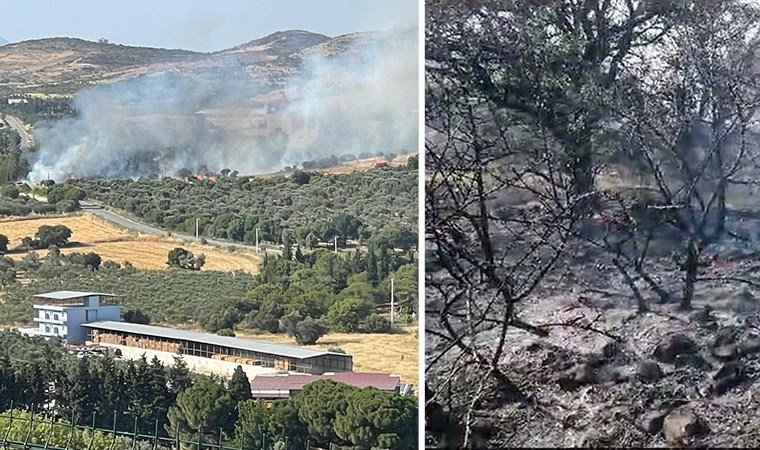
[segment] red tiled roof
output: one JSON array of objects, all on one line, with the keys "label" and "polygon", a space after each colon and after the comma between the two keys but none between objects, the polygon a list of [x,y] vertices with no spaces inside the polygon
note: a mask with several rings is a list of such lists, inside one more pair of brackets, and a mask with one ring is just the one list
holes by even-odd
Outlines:
[{"label": "red tiled roof", "polygon": [[250,382],[252,391],[269,391],[278,390],[282,391],[301,390],[305,385],[318,380],[325,379],[329,379],[362,388],[371,386],[383,390],[394,390],[400,385],[400,376],[392,375],[385,373],[369,373],[341,372],[332,374],[318,375],[292,374],[280,375],[257,375]]}]

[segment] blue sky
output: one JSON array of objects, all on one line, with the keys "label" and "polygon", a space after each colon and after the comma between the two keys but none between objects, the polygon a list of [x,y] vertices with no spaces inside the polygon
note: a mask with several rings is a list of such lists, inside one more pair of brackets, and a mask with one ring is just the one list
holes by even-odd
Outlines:
[{"label": "blue sky", "polygon": [[215,51],[235,46],[277,31],[299,29],[334,36],[353,32],[418,26],[418,2],[414,0],[229,0],[212,1],[184,0],[31,0],[0,0],[0,35],[10,42],[49,37],[75,37],[90,40],[105,38],[116,44],[185,49],[199,51]]}]

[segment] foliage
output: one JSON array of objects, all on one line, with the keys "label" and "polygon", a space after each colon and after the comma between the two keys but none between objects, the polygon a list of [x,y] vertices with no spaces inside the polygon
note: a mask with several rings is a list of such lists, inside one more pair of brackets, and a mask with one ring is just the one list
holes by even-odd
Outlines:
[{"label": "foliage", "polygon": [[22,151],[20,145],[21,138],[16,131],[5,125],[4,121],[0,119],[0,184],[4,184],[18,180],[24,177],[28,171],[29,165],[27,160],[22,157]]},{"label": "foliage", "polygon": [[150,316],[145,313],[139,309],[130,309],[124,311],[122,315],[125,322],[138,324],[142,324],[147,325],[151,323]]},{"label": "foliage", "polygon": [[0,189],[0,196],[12,199],[17,199],[19,196],[19,191],[15,184],[10,183],[3,185]]},{"label": "foliage", "polygon": [[72,234],[71,230],[64,225],[43,225],[38,228],[35,236],[39,242],[39,246],[34,248],[47,248],[54,245],[60,247],[65,246]]},{"label": "foliage", "polygon": [[312,345],[316,343],[318,339],[329,332],[329,327],[324,319],[313,319],[310,315],[303,318],[299,313],[295,311],[283,317],[283,323],[285,331],[291,336],[293,336],[299,345]]},{"label": "foliage", "polygon": [[365,324],[365,331],[369,333],[388,333],[391,329],[391,325],[389,320],[382,316],[374,313],[367,317]]},{"label": "foliage", "polygon": [[342,444],[349,444],[346,440],[340,439],[336,433],[335,423],[337,416],[346,411],[348,404],[349,395],[359,389],[348,385],[330,380],[320,380],[307,384],[293,400],[301,420],[308,428],[309,435],[315,439],[316,443],[321,444],[337,443]]},{"label": "foliage", "polygon": [[177,247],[169,251],[168,255],[167,264],[171,267],[175,267],[192,270],[200,270],[205,263],[205,255],[201,254],[194,256],[192,252],[181,247]]},{"label": "foliage", "polygon": [[86,198],[86,194],[84,190],[78,187],[65,184],[55,184],[47,190],[47,197],[48,203],[57,204],[66,200],[74,202],[78,204],[78,202]]},{"label": "foliage", "polygon": [[344,298],[334,303],[330,308],[327,315],[327,319],[332,329],[339,332],[354,332],[358,330],[360,323],[364,321],[373,311],[373,306],[369,301],[357,298]]},{"label": "foliage", "polygon": [[290,230],[296,243],[303,247],[312,247],[311,236],[323,242],[329,241],[336,235],[346,238],[367,237],[391,224],[414,231],[417,223],[417,189],[418,171],[407,167],[344,174],[322,174],[314,173],[299,175],[294,179],[282,177],[270,178],[222,177],[216,181],[202,180],[187,181],[168,178],[164,179],[72,180],[66,184],[81,187],[89,197],[114,207],[125,210],[143,220],[172,231],[194,233],[195,218],[200,218],[200,234],[207,237],[227,239],[252,244],[255,240],[255,230],[259,228],[260,240],[282,243],[284,229]]},{"label": "foliage", "polygon": [[235,402],[240,402],[252,399],[251,386],[247,374],[243,371],[242,366],[237,365],[229,382],[228,389],[230,395]]},{"label": "foliage", "polygon": [[354,390],[348,394],[347,405],[345,412],[336,416],[334,423],[335,433],[340,438],[359,448],[411,449],[417,447],[417,438],[415,434],[418,427],[417,413],[418,409],[416,402],[413,398],[400,396],[392,392],[382,391],[371,387]]},{"label": "foliage", "polygon": [[16,409],[3,412],[5,416],[12,415],[13,419],[12,424],[9,417],[0,417],[0,427],[9,440],[17,442],[22,442],[26,441],[30,444],[42,445],[47,443],[50,447],[65,448],[68,443],[71,448],[89,448],[93,450],[127,450],[132,446],[121,436],[114,443],[112,434],[99,431],[95,431],[93,436],[90,431],[79,428],[72,430],[65,419],[52,419],[40,414],[34,414],[34,427],[30,430],[30,425],[31,412]]},{"label": "foliage", "polygon": [[56,206],[44,202],[40,202],[31,197],[21,195],[14,199],[2,196],[0,196],[0,216],[25,216],[33,213],[36,214],[50,214],[60,211]]},{"label": "foliage", "polygon": [[[238,420],[235,426],[235,435],[238,441],[243,442],[251,448],[262,448],[265,444],[269,444],[276,448],[276,443],[287,441],[290,448],[302,448],[306,442],[309,436],[307,427],[300,419],[294,402],[285,400],[278,400],[271,403],[260,400],[247,400],[238,404]],[[262,442],[263,436],[266,442]]]},{"label": "foliage", "polygon": [[235,406],[233,399],[227,391],[217,383],[208,379],[200,379],[178,395],[174,406],[170,407],[168,413],[169,423],[166,430],[170,433],[174,433],[178,430],[182,439],[188,439],[200,435],[204,442],[217,442],[219,438],[219,430],[231,429],[231,419]]},{"label": "foliage", "polygon": [[6,252],[8,249],[9,240],[7,236],[0,234],[0,252]]},{"label": "foliage", "polygon": [[[75,112],[71,109],[69,96],[60,96],[40,97],[31,95],[15,93],[11,96],[6,96],[0,97],[0,102],[3,106],[3,112],[19,117],[25,123],[33,124],[39,120],[46,119],[46,120],[57,119],[73,114]],[[23,101],[12,103],[8,103],[10,98],[15,99],[20,99]]]},{"label": "foliage", "polygon": [[[90,425],[94,415],[96,427],[110,429],[113,425],[113,411],[117,410],[116,429],[130,432],[135,425],[132,418],[137,418],[137,431],[151,435],[158,420],[160,437],[174,437],[178,431],[183,440],[215,443],[234,432],[238,445],[244,441],[247,448],[280,448],[287,441],[291,448],[300,448],[308,441],[326,446],[331,444],[400,449],[413,447],[416,437],[416,401],[388,392],[381,392],[371,388],[361,389],[327,380],[311,383],[291,400],[263,401],[251,399],[250,384],[241,367],[237,367],[227,389],[215,379],[190,373],[181,357],[176,357],[173,365],[167,368],[155,358],[149,362],[144,358],[126,362],[109,358],[78,358],[66,350],[60,341],[22,335],[16,332],[0,332],[0,410],[6,410],[11,401],[22,409],[14,412],[14,417],[25,417],[21,411],[45,403],[55,402],[57,415],[74,418],[77,425]],[[50,429],[41,423],[33,428],[32,438],[45,437]],[[54,443],[61,436],[67,437],[68,428],[62,424],[53,429]],[[12,436],[17,439],[17,422],[13,421]],[[4,431],[8,429],[8,422],[0,419]],[[97,435],[94,448],[110,448],[100,446]],[[118,440],[114,448],[123,448]],[[20,422],[28,426],[28,420]]]},{"label": "foliage", "polygon": [[87,267],[89,267],[94,270],[97,270],[100,266],[102,259],[97,253],[91,252],[85,253],[71,253],[65,256],[65,259],[72,264],[78,264]]},{"label": "foliage", "polygon": [[3,265],[3,273],[15,277],[15,272],[23,270],[32,281],[26,284],[12,282],[4,288],[4,302],[0,304],[0,324],[27,323],[35,316],[30,299],[38,293],[66,289],[76,286],[82,290],[118,293],[120,303],[124,305],[126,310],[139,310],[148,315],[156,323],[183,323],[189,321],[198,321],[205,311],[212,311],[225,302],[244,298],[248,290],[252,287],[254,279],[250,274],[243,272],[192,271],[178,270],[137,270],[128,264],[123,266],[109,262],[103,263],[96,272],[88,267],[73,263],[65,257],[54,262],[49,257],[41,258],[33,251],[18,262],[8,261],[12,266]]}]

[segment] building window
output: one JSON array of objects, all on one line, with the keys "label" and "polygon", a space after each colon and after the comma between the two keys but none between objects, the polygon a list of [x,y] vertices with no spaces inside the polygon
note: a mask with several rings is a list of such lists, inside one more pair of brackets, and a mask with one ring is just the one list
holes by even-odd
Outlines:
[{"label": "building window", "polygon": [[45,328],[45,332],[49,333],[50,331],[50,326],[47,326],[46,324]]},{"label": "building window", "polygon": [[58,314],[54,314],[54,320],[59,320],[59,316]]},{"label": "building window", "polygon": [[49,312],[45,312],[45,319],[49,320],[50,318],[50,314]]},{"label": "building window", "polygon": [[58,327],[54,327],[54,334],[58,335],[59,333],[59,329]]}]

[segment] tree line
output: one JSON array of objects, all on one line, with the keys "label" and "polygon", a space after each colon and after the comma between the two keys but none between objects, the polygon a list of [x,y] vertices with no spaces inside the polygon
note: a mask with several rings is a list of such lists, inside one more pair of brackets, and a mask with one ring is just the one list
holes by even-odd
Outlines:
[{"label": "tree line", "polygon": [[152,322],[169,324],[195,322],[208,310],[215,309],[215,305],[244,297],[253,286],[254,277],[247,272],[191,271],[181,269],[159,270],[139,270],[127,262],[101,261],[100,256],[93,252],[85,253],[74,252],[63,255],[57,247],[53,247],[45,253],[31,251],[18,261],[5,256],[0,256],[0,284],[3,290],[3,302],[0,306],[0,323],[30,323],[35,314],[31,304],[33,296],[43,292],[70,289],[74,286],[81,290],[119,294],[120,303],[128,310],[138,311],[147,316]]},{"label": "tree line", "polygon": [[66,184],[81,188],[89,198],[128,212],[149,223],[173,231],[195,234],[197,218],[201,236],[254,244],[258,230],[260,240],[281,244],[287,236],[303,247],[314,247],[320,242],[332,242],[336,236],[342,246],[346,239],[365,239],[390,225],[416,234],[417,212],[417,170],[402,165],[401,167],[346,174],[321,174],[298,171],[289,177],[222,177],[216,180],[190,180],[167,178],[156,180],[143,178],[136,180],[125,179],[111,180],[90,179],[70,180]]},{"label": "tree line", "polygon": [[47,196],[47,202],[39,201],[30,194],[36,193],[27,183],[14,183],[8,182],[0,186],[0,216],[24,216],[32,214],[66,213],[79,210],[80,206],[79,201],[84,199],[84,191],[76,187],[64,185],[57,185],[50,180],[41,188],[37,188],[37,192]]},{"label": "tree line", "polygon": [[[391,328],[384,315],[378,313],[390,300],[390,279],[394,278],[397,319],[403,323],[413,322],[417,307],[417,265],[413,254],[392,249],[371,239],[367,251],[358,250],[336,254],[322,249],[290,260],[266,256],[258,274],[173,269],[165,270],[138,270],[127,262],[104,261],[96,252],[62,254],[57,245],[64,245],[68,239],[66,226],[42,226],[30,245],[50,244],[46,256],[30,250],[20,261],[0,256],[0,285],[5,290],[4,303],[0,304],[0,321],[28,323],[34,316],[31,300],[35,294],[78,286],[77,289],[116,293],[132,317],[140,317],[139,322],[178,323],[194,321],[210,332],[232,333],[236,330],[291,334],[299,344],[312,344],[330,330],[346,332],[388,332]],[[169,253],[180,264],[180,255],[175,249]],[[0,235],[0,246],[7,248],[7,237]],[[20,283],[21,277],[29,279],[32,283]],[[192,264],[198,265],[197,257],[191,257]]]},{"label": "tree line", "polygon": [[14,130],[10,128],[2,118],[0,118],[0,183],[5,183],[15,181],[23,177],[28,173],[29,165],[26,159],[22,158],[21,139],[18,133]]},{"label": "tree line", "polygon": [[[311,383],[292,399],[267,402],[252,399],[250,382],[239,365],[230,380],[191,373],[181,356],[175,357],[172,365],[165,365],[156,358],[123,361],[106,355],[78,357],[67,351],[59,341],[27,337],[14,332],[0,332],[0,411],[7,411],[12,405],[16,412],[34,410],[46,416],[71,420],[80,425],[94,425],[111,430],[115,423],[117,430],[132,431],[136,424],[138,433],[151,435],[157,430],[160,436],[207,443],[218,443],[220,439],[233,446],[245,444],[245,448],[304,448],[308,439],[313,445],[338,445],[403,449],[416,447],[417,407],[415,399],[371,388],[360,389],[326,380]],[[107,440],[102,448],[109,448]]]},{"label": "tree line", "polygon": [[378,309],[390,301],[390,279],[394,277],[397,318],[410,322],[417,309],[417,266],[412,255],[399,252],[371,241],[366,252],[359,250],[338,254],[323,249],[292,259],[265,256],[259,273],[254,277],[253,288],[243,297],[218,303],[216,308],[205,312],[199,319],[199,324],[209,331],[243,329],[259,332],[286,333],[294,337],[298,344],[312,344],[328,331],[349,332],[389,332],[390,325],[384,315],[378,314]]}]

